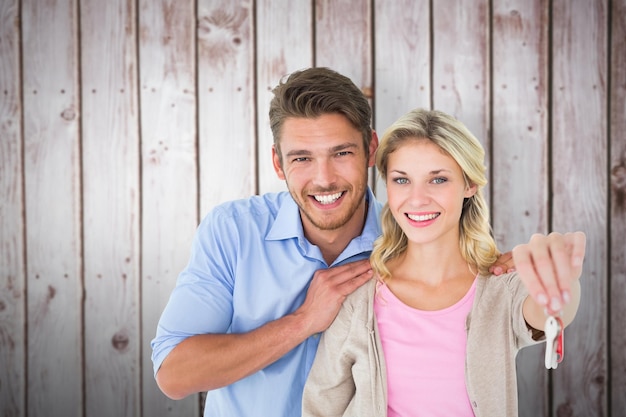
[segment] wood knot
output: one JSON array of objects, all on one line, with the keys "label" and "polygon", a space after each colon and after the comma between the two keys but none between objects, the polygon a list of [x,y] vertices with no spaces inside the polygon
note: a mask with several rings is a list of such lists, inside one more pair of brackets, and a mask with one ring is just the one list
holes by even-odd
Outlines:
[{"label": "wood knot", "polygon": [[64,120],[69,121],[74,120],[76,117],[76,112],[71,108],[67,108],[69,109],[65,109],[61,114],[61,116]]},{"label": "wood knot", "polygon": [[573,417],[574,415],[573,409],[572,409],[571,405],[567,403],[563,403],[558,406],[556,415],[558,416],[556,417]]},{"label": "wood knot", "polygon": [[612,168],[611,173],[611,183],[614,189],[620,191],[626,191],[626,167],[623,162],[622,165],[619,165]]},{"label": "wood knot", "polygon": [[122,352],[126,350],[129,344],[129,338],[127,333],[125,330],[121,330],[114,334],[111,341],[112,344],[115,349]]}]

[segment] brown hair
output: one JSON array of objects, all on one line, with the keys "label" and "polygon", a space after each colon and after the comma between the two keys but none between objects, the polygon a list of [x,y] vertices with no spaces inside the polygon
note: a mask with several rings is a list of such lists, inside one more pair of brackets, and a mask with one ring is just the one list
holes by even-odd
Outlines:
[{"label": "brown hair", "polygon": [[361,90],[348,78],[331,69],[323,67],[315,67],[294,72],[273,89],[274,96],[270,103],[269,115],[274,144],[282,165],[282,158],[280,147],[281,130],[285,120],[290,117],[301,118],[316,118],[325,114],[340,114],[346,117],[351,124],[362,133],[366,155],[369,157],[369,145],[372,138],[372,130],[371,125],[372,111],[367,99]]}]

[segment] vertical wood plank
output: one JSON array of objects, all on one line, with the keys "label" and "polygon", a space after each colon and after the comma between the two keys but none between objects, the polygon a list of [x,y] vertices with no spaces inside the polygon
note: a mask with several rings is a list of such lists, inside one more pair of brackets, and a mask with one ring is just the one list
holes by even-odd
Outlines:
[{"label": "vertical wood plank", "polygon": [[[376,24],[373,33],[374,38],[375,88],[374,124],[379,136],[397,119],[408,111],[419,107],[430,108],[431,85],[430,10],[430,1],[426,0],[380,0],[375,3],[374,15]],[[375,185],[376,198],[381,201],[387,201],[385,184],[377,174]]]},{"label": "vertical wood plank", "polygon": [[610,170],[611,174],[610,215],[610,250],[611,254],[610,267],[610,336],[611,340],[610,357],[611,378],[609,382],[611,403],[609,409],[615,411],[615,417],[626,408],[626,348],[626,327],[623,320],[626,315],[626,307],[624,303],[624,294],[626,294],[626,141],[624,133],[626,129],[626,0],[611,0],[612,9],[610,15],[612,32],[610,37],[611,41],[610,110]]},{"label": "vertical wood plank", "polygon": [[142,334],[142,400],[144,416],[199,416],[199,403],[197,394],[180,401],[169,400],[157,387],[153,374],[150,343],[155,334],[157,323],[176,281],[176,277],[188,260],[190,244],[198,222],[197,203],[195,53],[195,4],[193,0],[180,1],[164,0],[159,1],[141,0],[139,4],[140,39],[139,52],[142,149],[142,191],[141,195],[142,249],[141,322]]},{"label": "vertical wood plank", "polygon": [[[371,11],[369,2],[363,1],[356,2],[349,0],[315,0],[315,65],[321,67],[329,67],[350,78],[356,85],[361,87],[367,97],[372,98],[373,88],[372,72],[373,64],[371,32],[373,29]],[[346,59],[347,53],[352,58]]]},{"label": "vertical wood plank", "polygon": [[198,78],[200,188],[200,211],[201,217],[215,205],[224,201],[248,196],[256,192],[256,172],[255,123],[253,47],[252,35],[254,31],[250,2],[243,0],[199,0],[198,5]]},{"label": "vertical wood plank", "polygon": [[557,415],[592,416],[607,416],[608,371],[607,366],[607,267],[608,263],[607,194],[607,75],[607,2],[602,0],[591,2],[580,0],[554,0],[553,5],[553,59],[552,142],[553,229],[558,231],[583,230],[587,235],[587,251],[581,284],[583,289],[581,304],[575,321],[565,332],[565,361],[552,373],[554,411]]},{"label": "vertical wood plank", "polygon": [[22,104],[20,96],[19,49],[19,0],[0,1],[0,246],[0,416],[26,416],[26,367],[25,337],[26,321],[24,235],[25,226],[23,196],[23,168],[22,164],[23,142],[21,127],[22,113]]},{"label": "vertical wood plank", "polygon": [[[373,70],[374,66],[372,48],[372,31],[374,30],[372,22],[372,11],[370,2],[364,1],[357,2],[349,0],[315,0],[315,65],[319,67],[328,67],[350,78],[363,92],[374,108],[373,93],[374,89]],[[374,188],[375,181],[374,170],[369,169],[369,186]],[[351,55],[351,59],[346,59],[347,54]]]},{"label": "vertical wood plank", "polygon": [[28,387],[27,400],[29,416],[81,415],[83,407],[82,391],[83,387],[81,342],[82,334],[81,308],[82,288],[80,185],[78,65],[77,19],[76,3],[70,0],[42,4],[38,1],[27,0],[22,2],[24,129],[24,153],[27,255],[28,345]]},{"label": "vertical wood plank", "polygon": [[[489,171],[490,157],[489,104],[490,95],[489,78],[489,0],[467,0],[462,2],[458,1],[433,2],[433,107],[453,115],[465,124],[468,128],[482,143],[486,153],[486,163]],[[485,188],[485,196],[489,198],[489,190]]]},{"label": "vertical wood plank", "polygon": [[258,173],[259,193],[287,190],[285,183],[277,177],[272,164],[271,151],[273,143],[273,137],[270,129],[268,112],[270,100],[273,96],[271,91],[285,75],[297,70],[313,66],[312,33],[313,10],[311,2],[302,2],[266,0],[256,0],[256,31],[257,107],[258,153]]},{"label": "vertical wood plank", "polygon": [[85,324],[85,340],[86,416],[125,416],[132,417],[140,415],[140,335],[139,322],[140,308],[139,285],[140,273],[139,230],[140,214],[138,111],[136,29],[136,3],[132,0],[116,0],[104,2],[97,0],[85,0],[80,3],[83,110],[84,222],[84,242],[86,299],[84,308]]},{"label": "vertical wood plank", "polygon": [[[540,0],[499,0],[493,2],[492,14],[493,18],[492,42],[493,48],[492,78],[493,92],[493,118],[492,193],[493,199],[492,222],[495,238],[502,251],[509,251],[517,244],[527,241],[533,233],[546,233],[548,229],[548,99],[549,95],[548,72],[548,40],[549,18],[548,3]],[[522,349],[517,358],[519,405],[519,415],[530,417],[546,415],[548,408],[548,375],[544,363],[545,344]]]}]

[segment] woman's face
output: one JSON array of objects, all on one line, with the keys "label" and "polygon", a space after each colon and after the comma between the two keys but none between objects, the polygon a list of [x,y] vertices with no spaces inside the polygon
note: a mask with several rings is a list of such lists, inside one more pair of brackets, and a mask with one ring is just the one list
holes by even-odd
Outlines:
[{"label": "woman's face", "polygon": [[464,199],[472,196],[476,191],[476,186],[467,186],[460,167],[453,158],[443,152],[438,146],[428,139],[408,139],[389,155],[386,181],[389,209],[411,243],[424,244],[438,242],[444,243],[451,242],[458,244],[460,218],[462,211]]}]

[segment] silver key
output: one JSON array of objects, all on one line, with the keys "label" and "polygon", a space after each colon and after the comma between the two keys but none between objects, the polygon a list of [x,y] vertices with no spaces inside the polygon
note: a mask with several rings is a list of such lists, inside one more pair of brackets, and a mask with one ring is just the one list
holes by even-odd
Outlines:
[{"label": "silver key", "polygon": [[546,321],[545,326],[546,345],[545,362],[546,369],[556,369],[558,364],[562,361],[563,351],[563,337],[562,333],[563,327],[560,319],[554,316],[549,316]]}]

